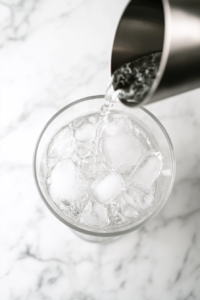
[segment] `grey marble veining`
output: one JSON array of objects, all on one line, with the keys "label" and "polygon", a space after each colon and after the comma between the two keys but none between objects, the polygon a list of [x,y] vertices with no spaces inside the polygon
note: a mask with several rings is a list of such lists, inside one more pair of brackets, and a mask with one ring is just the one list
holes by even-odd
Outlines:
[{"label": "grey marble veining", "polygon": [[110,244],[105,245],[91,244],[83,241],[77,237],[51,214],[41,200],[34,183],[32,168],[32,157],[37,138],[42,128],[50,117],[59,109],[70,102],[83,97],[98,94],[103,94],[109,79],[109,68],[111,48],[118,19],[127,1],[123,0],[76,0],[72,1],[66,0],[8,0],[0,2],[0,140],[0,300],[130,300],[134,299],[143,300],[196,300],[200,299],[200,128],[200,89],[183,94],[151,105],[147,107],[165,126],[173,142],[177,161],[177,175],[173,191],[166,205],[156,217],[142,228]]}]

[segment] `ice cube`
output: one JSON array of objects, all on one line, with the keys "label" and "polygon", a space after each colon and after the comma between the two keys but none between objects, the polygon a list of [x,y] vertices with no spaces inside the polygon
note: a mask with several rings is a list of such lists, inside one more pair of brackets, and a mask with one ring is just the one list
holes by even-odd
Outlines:
[{"label": "ice cube", "polygon": [[48,147],[47,155],[52,158],[53,156],[54,158],[57,157],[68,158],[70,155],[74,150],[75,146],[73,132],[69,127],[66,127],[58,132],[55,136],[50,144],[49,149]]},{"label": "ice cube", "polygon": [[167,170],[163,170],[162,173],[163,176],[170,177],[172,176],[172,172],[171,169],[165,169]]},{"label": "ice cube", "polygon": [[136,209],[134,209],[131,205],[127,204],[123,207],[123,215],[129,218],[134,218],[138,216],[138,213]]},{"label": "ice cube", "polygon": [[75,184],[76,182],[76,171],[75,166],[71,160],[69,159],[64,159],[60,161],[59,161],[53,169],[51,173],[51,183],[49,186],[49,191],[50,195],[54,201],[57,204],[64,200],[72,201],[76,196]]},{"label": "ice cube", "polygon": [[85,159],[84,160],[80,166],[80,168],[79,168],[81,173],[83,177],[89,180],[95,179],[96,175],[94,172],[94,165],[93,160],[94,162],[93,158],[90,157]]},{"label": "ice cube", "polygon": [[145,194],[145,191],[138,189],[134,187],[130,187],[128,190],[128,193],[123,192],[122,196],[126,202],[126,203],[130,205],[138,211],[141,211],[143,209],[143,205],[142,205]]},{"label": "ice cube", "polygon": [[86,142],[90,142],[93,141],[96,135],[96,125],[89,123],[84,123],[83,125],[76,129],[75,133],[75,137],[78,142],[82,142],[82,143]]},{"label": "ice cube", "polygon": [[142,206],[143,204],[143,209],[145,209],[151,206],[154,200],[154,195],[152,194],[146,194],[143,200]]},{"label": "ice cube", "polygon": [[97,124],[99,120],[99,118],[97,114],[93,114],[95,115],[92,115],[88,117],[88,121],[93,124]]},{"label": "ice cube", "polygon": [[75,119],[72,124],[74,125],[72,125],[74,129],[78,128],[85,123],[86,123],[86,121],[84,117],[80,117],[76,119]]},{"label": "ice cube", "polygon": [[82,212],[87,204],[87,200],[83,198],[81,201],[77,201],[72,203],[70,203],[66,201],[64,201],[60,204],[58,206],[60,209],[62,211],[68,215],[68,216],[74,218],[72,219],[78,220]]},{"label": "ice cube", "polygon": [[124,191],[120,193],[120,195],[115,198],[117,205],[117,207],[119,203],[119,207],[118,209],[119,213],[122,213],[122,215],[129,218],[133,218],[137,216],[138,214],[138,210],[137,212],[138,205],[130,195],[125,191]]},{"label": "ice cube", "polygon": [[135,207],[135,204],[134,197],[129,194],[128,193],[124,191],[125,192],[122,192],[121,196],[123,203],[124,204],[128,204],[134,207]]},{"label": "ice cube", "polygon": [[109,221],[107,215],[105,208],[100,204],[98,203],[89,202],[86,206],[81,216],[80,221],[81,222],[89,226],[101,227],[106,225],[108,222]]},{"label": "ice cube", "polygon": [[138,211],[144,210],[150,207],[152,204],[154,200],[154,195],[155,191],[154,188],[150,188],[150,189],[145,191],[134,187],[130,187],[128,190],[128,195],[132,198],[124,197],[125,192],[123,195],[123,196],[127,203],[133,207]]},{"label": "ice cube", "polygon": [[121,172],[123,172],[128,169],[131,169],[138,161],[141,155],[139,144],[136,138],[132,135],[133,136],[127,135],[123,135],[119,136],[105,137],[102,142],[102,150],[104,154],[106,159],[111,163],[112,167],[116,169]]},{"label": "ice cube", "polygon": [[105,203],[112,199],[113,198],[119,193],[121,192],[121,191],[124,187],[124,182],[122,176],[115,172],[111,172],[113,173],[108,173],[103,177],[101,177],[97,179],[92,183],[91,187],[93,194],[97,199],[100,203]]},{"label": "ice cube", "polygon": [[132,128],[130,119],[121,115],[117,114],[111,114],[108,119],[104,132],[104,135],[109,136],[125,135],[129,134],[130,135],[132,131]]},{"label": "ice cube", "polygon": [[131,183],[137,187],[141,188],[145,190],[149,189],[154,183],[157,179],[161,172],[162,168],[162,157],[161,153],[153,150],[149,150],[145,155],[144,154],[137,164],[129,178],[127,182],[127,185]]},{"label": "ice cube", "polygon": [[106,211],[104,207],[100,204],[96,202],[95,204],[94,202],[93,208],[93,212],[97,215],[99,222],[103,224],[107,223],[108,220],[107,217]]},{"label": "ice cube", "polygon": [[77,144],[76,151],[76,152],[79,157],[79,158],[83,159],[81,158],[85,158],[89,156],[90,156],[94,148],[94,144],[90,142],[85,142],[87,143],[81,143]]},{"label": "ice cube", "polygon": [[94,180],[95,178],[104,176],[108,168],[107,167],[105,163],[101,160],[99,156],[96,156],[95,158],[92,156],[85,158],[81,165],[80,171],[83,177],[87,179],[92,179]]},{"label": "ice cube", "polygon": [[150,188],[145,191],[147,194],[151,194],[154,195],[156,191],[156,184],[153,184]]},{"label": "ice cube", "polygon": [[106,206],[109,220],[111,225],[120,225],[125,222],[125,218],[122,214],[121,205],[116,201],[110,201]]}]

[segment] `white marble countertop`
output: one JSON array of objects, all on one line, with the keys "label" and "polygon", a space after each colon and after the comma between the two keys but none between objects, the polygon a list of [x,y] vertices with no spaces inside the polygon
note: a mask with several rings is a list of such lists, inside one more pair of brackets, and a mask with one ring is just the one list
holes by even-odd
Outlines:
[{"label": "white marble countertop", "polygon": [[51,116],[69,102],[87,96],[104,93],[109,77],[109,68],[111,48],[118,19],[128,0],[25,0],[6,0],[0,2],[0,223],[0,300],[131,300],[187,300],[200,299],[200,89],[171,98],[147,107],[164,125],[172,139],[177,160],[177,175],[173,191],[166,205],[156,218],[140,229],[111,244],[105,245],[92,244],[82,241],[52,215],[41,200],[34,182],[32,168],[32,157],[37,138],[44,125]]}]

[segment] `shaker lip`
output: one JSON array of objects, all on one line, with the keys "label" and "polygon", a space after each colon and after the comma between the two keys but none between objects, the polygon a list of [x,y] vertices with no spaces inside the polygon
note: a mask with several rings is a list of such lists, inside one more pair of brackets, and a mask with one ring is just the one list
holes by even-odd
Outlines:
[{"label": "shaker lip", "polygon": [[[163,32],[162,43],[160,40],[160,44],[162,44],[162,49],[156,49],[153,51],[148,51],[148,49],[146,53],[139,53],[136,55],[129,56],[129,60],[125,59],[124,63],[126,63],[132,59],[136,59],[154,52],[161,51],[162,53],[161,59],[157,75],[148,93],[144,99],[138,104],[124,100],[119,100],[124,104],[130,107],[141,107],[146,104],[153,102],[152,97],[157,89],[162,78],[166,67],[170,51],[171,24],[171,14],[169,2],[168,0],[161,0],[159,1],[152,1],[156,3],[161,2],[162,7],[161,18],[163,12]],[[123,30],[123,26],[122,22],[124,22],[125,15],[126,15],[130,8],[130,7],[137,1],[133,0],[128,2],[126,6],[122,12],[119,22],[114,35],[111,53],[110,66],[110,73],[112,74],[116,69],[117,54],[115,49],[117,49],[118,45],[116,45],[120,39],[120,36],[122,36]],[[123,35],[123,39],[125,39],[125,35]],[[144,0],[145,4],[148,2]],[[123,50],[123,47],[119,48]],[[129,16],[130,18],[130,13]]]}]

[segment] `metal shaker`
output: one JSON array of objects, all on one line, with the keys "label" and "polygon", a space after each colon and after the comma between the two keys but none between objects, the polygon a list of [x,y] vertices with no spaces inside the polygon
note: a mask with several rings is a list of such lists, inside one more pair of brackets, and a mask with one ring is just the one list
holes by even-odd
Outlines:
[{"label": "metal shaker", "polygon": [[[151,103],[172,96],[200,87],[200,0],[131,0],[125,9],[122,15],[117,28],[113,44],[111,59],[111,74],[122,65],[136,58],[155,51],[162,51],[162,57],[158,73],[153,85],[146,97],[140,105]],[[135,103],[128,102],[123,99],[123,103],[130,106],[135,106]]]}]

